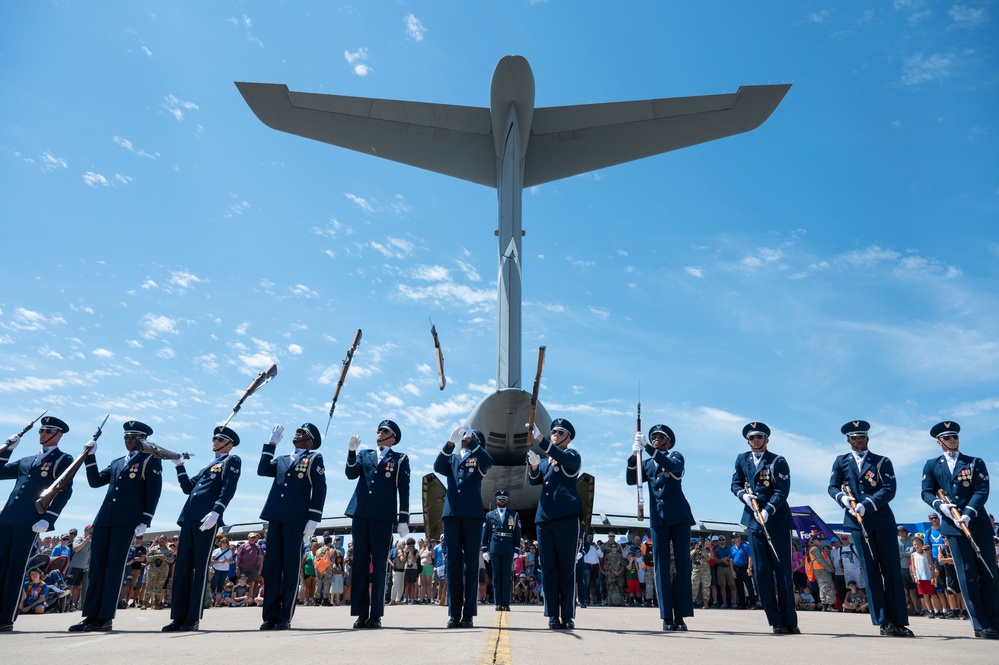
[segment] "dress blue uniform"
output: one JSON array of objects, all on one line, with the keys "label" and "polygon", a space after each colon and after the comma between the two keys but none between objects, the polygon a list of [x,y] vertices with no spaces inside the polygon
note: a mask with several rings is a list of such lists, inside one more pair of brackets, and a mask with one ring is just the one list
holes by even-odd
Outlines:
[{"label": "dress blue uniform", "polygon": [[470,430],[463,435],[471,440],[468,447],[456,449],[456,445],[449,440],[435,460],[434,471],[446,477],[447,485],[442,516],[444,537],[448,544],[447,565],[447,588],[449,612],[453,622],[461,621],[464,627],[471,627],[471,618],[477,614],[477,592],[480,549],[485,512],[482,504],[481,491],[482,479],[493,465],[492,457],[486,452],[484,435],[479,430]]},{"label": "dress blue uniform", "polygon": [[[42,516],[35,509],[35,501],[73,461],[72,456],[59,450],[57,446],[52,446],[35,455],[10,463],[11,448],[0,454],[0,479],[15,479],[15,485],[0,515],[0,630],[11,630],[17,614],[28,559],[37,536],[31,527],[40,520],[46,521],[50,530],[72,494],[71,485],[59,493]],[[69,431],[68,425],[56,418],[47,415],[41,419],[41,427],[57,428],[64,434]],[[40,434],[40,441],[46,442],[46,434]]]},{"label": "dress blue uniform", "polygon": [[302,547],[307,522],[321,521],[327,490],[324,465],[321,454],[314,451],[322,444],[318,428],[310,423],[305,423],[299,429],[309,431],[312,441],[311,449],[297,448],[295,454],[275,456],[276,443],[269,442],[264,445],[258,468],[258,475],[275,478],[260,516],[267,524],[267,553],[263,564],[264,594],[262,613],[265,627],[287,628],[294,613],[301,569]]},{"label": "dress blue uniform", "polygon": [[[956,439],[950,452],[927,461],[924,466],[922,478],[922,497],[925,502],[943,515],[940,530],[948,539],[959,581],[975,631],[988,638],[999,639],[999,574],[996,567],[994,534],[985,504],[990,490],[989,474],[983,459],[958,453]],[[940,488],[944,491],[961,515],[970,517],[967,526],[986,563],[981,563],[968,539],[954,522],[951,513],[941,509]],[[945,436],[956,436],[961,427],[953,421],[940,423],[931,429],[931,435],[939,440]],[[981,570],[987,566],[988,572]]]},{"label": "dress blue uniform", "polygon": [[[183,626],[190,629],[198,626],[203,612],[203,599],[208,567],[217,527],[201,528],[206,517],[215,512],[218,516],[217,526],[223,524],[223,515],[236,491],[241,472],[241,458],[229,452],[216,455],[212,462],[193,477],[189,476],[183,464],[177,466],[178,482],[187,499],[177,520],[180,529],[176,560],[174,566],[173,588],[171,602],[171,623],[166,629]],[[216,436],[223,435],[235,446],[239,444],[239,437],[229,428],[218,427],[215,431]]]},{"label": "dress blue uniform", "polygon": [[[514,558],[520,556],[521,526],[519,515],[513,510],[498,507],[486,513],[482,531],[481,544],[482,552],[489,554],[492,572],[494,599],[497,609],[508,610],[511,600]],[[505,489],[496,492],[497,501],[501,499],[507,500],[510,496]]]},{"label": "dress blue uniform", "polygon": [[[349,480],[357,480],[356,488],[344,514],[352,518],[352,531],[354,558],[351,581],[351,615],[358,617],[354,627],[380,627],[380,619],[384,613],[385,591],[385,576],[393,526],[396,522],[409,525],[410,464],[408,457],[390,447],[383,447],[380,456],[378,450],[349,450],[344,473]],[[393,430],[396,444],[401,438],[401,432],[394,422],[385,419],[378,427]]]},{"label": "dress blue uniform", "polygon": [[[82,606],[83,624],[104,624],[113,620],[116,613],[130,548],[138,525],[150,526],[162,491],[162,465],[160,460],[149,453],[139,451],[137,442],[127,455],[114,460],[103,470],[99,472],[96,457],[91,451],[85,461],[88,482],[91,488],[109,487],[93,523],[89,580],[89,589]],[[153,434],[150,427],[138,421],[127,421],[123,426],[127,436],[144,437]]]},{"label": "dress blue uniform", "polygon": [[[846,494],[841,487],[846,482],[856,502],[864,506],[863,521],[871,546],[865,545],[857,518],[847,509],[843,522],[850,527],[854,549],[859,551],[862,566],[867,582],[867,596],[872,623],[881,627],[886,634],[896,635],[895,627],[903,627],[909,624],[904,587],[898,557],[897,523],[889,503],[896,495],[896,479],[891,459],[865,450],[838,456],[833,464],[827,493],[839,504]],[[845,424],[841,430],[845,435],[865,436],[870,427],[868,422],[858,420]],[[905,630],[901,636],[908,636]]]},{"label": "dress blue uniform", "polygon": [[[685,469],[684,459],[681,453],[672,449],[660,450],[645,442],[644,449],[649,456],[642,461],[643,478],[648,483],[650,502],[650,522],[653,544],[653,559],[655,563],[655,581],[661,616],[666,630],[685,629],[683,618],[693,616],[693,601],[689,582],[692,575],[692,567],[689,555],[691,527],[695,522],[682,488],[682,479]],[[633,456],[629,458],[626,474],[626,484],[637,485],[637,459]],[[670,449],[675,443],[674,433],[666,425],[654,425],[649,432],[650,439],[657,433],[664,434],[670,443]],[[670,573],[671,547],[676,554],[675,567],[677,584],[673,584]]]},{"label": "dress blue uniform", "polygon": [[[774,557],[766,538],[763,527],[756,519],[752,510],[746,505],[740,522],[747,527],[757,589],[769,623],[777,634],[799,633],[794,597],[791,564],[791,531],[794,526],[787,500],[790,487],[789,466],[783,457],[765,450],[760,456],[751,451],[740,454],[737,458],[731,484],[731,492],[742,501],[746,483],[757,498],[760,511],[768,514],[766,526],[779,559]],[[768,438],[771,430],[764,423],[754,422],[745,426],[742,433],[746,438],[755,433],[762,433]]]},{"label": "dress blue uniform", "polygon": [[[542,485],[535,521],[538,534],[540,565],[544,598],[544,613],[549,619],[549,627],[556,628],[560,619],[562,627],[572,628],[575,608],[575,559],[579,534],[579,519],[583,511],[576,484],[581,468],[581,456],[577,450],[569,448],[564,450],[553,444],[549,438],[543,438],[539,445],[550,457],[539,461],[537,469],[529,468],[528,479],[531,485]],[[560,429],[567,432],[571,441],[575,434],[573,426],[566,419],[558,418],[551,425],[553,431]]]}]

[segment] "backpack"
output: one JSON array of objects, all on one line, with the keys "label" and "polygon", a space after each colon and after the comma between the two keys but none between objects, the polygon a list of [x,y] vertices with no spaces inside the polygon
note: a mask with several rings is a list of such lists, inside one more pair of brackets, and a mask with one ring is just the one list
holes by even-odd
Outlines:
[{"label": "backpack", "polygon": [[328,571],[332,564],[332,561],[330,555],[332,548],[325,546],[318,551],[314,561],[316,571],[320,574],[324,574]]}]

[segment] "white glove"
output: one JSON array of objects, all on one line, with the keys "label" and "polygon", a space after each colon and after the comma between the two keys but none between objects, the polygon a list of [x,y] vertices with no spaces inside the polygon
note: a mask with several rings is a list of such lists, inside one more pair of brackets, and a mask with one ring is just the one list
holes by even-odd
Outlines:
[{"label": "white glove", "polygon": [[185,464],[186,459],[183,456],[179,456],[178,458],[170,460],[175,466],[179,467]]},{"label": "white glove", "polygon": [[753,511],[753,507],[752,503],[757,497],[753,494],[749,492],[745,492],[741,497],[745,504]]},{"label": "white glove", "polygon": [[582,552],[577,552],[575,558],[576,561],[579,561],[582,557],[583,556]]},{"label": "white glove", "polygon": [[138,537],[144,535],[147,530],[147,526],[144,524],[140,524],[135,527],[134,531],[134,535]]},{"label": "white glove", "polygon": [[639,455],[643,450],[643,445],[636,439],[632,446],[632,451],[633,455]]},{"label": "white glove", "polygon": [[643,447],[646,445],[646,440],[644,434],[640,432],[637,432],[635,438],[635,443]]},{"label": "white glove", "polygon": [[538,466],[541,458],[535,451],[529,450],[527,454],[528,463],[533,467]]},{"label": "white glove", "polygon": [[483,553],[483,559],[485,562],[489,562],[491,559],[490,555],[487,551],[486,553]]},{"label": "white glove", "polygon": [[306,541],[310,540],[314,533],[318,525],[318,522],[314,520],[308,520],[306,523],[303,536]]},{"label": "white glove", "polygon": [[762,523],[765,525],[769,518],[769,513],[766,509],[761,509],[759,512],[760,518]]},{"label": "white glove", "polygon": [[971,519],[969,515],[963,515],[955,521],[956,526],[961,524],[968,525]]},{"label": "white glove", "polygon": [[409,528],[408,524],[404,522],[400,522],[397,529],[398,535],[403,538],[407,537],[409,534]]},{"label": "white glove", "polygon": [[534,424],[532,432],[533,438],[538,441],[540,441],[544,438],[536,423]]},{"label": "white glove", "polygon": [[36,533],[42,533],[48,531],[50,528],[49,523],[44,519],[39,521],[32,525],[32,531]]},{"label": "white glove", "polygon": [[351,452],[355,452],[359,447],[361,443],[361,439],[356,435],[352,435],[349,440],[348,445],[348,450]]},{"label": "white glove", "polygon": [[283,437],[284,427],[281,425],[275,425],[272,430],[272,433],[269,442],[272,444],[277,445],[281,441]]},{"label": "white glove", "polygon": [[852,513],[856,516],[863,517],[866,511],[864,504],[858,503],[855,508],[850,511]]},{"label": "white glove", "polygon": [[200,527],[199,527],[201,531],[207,531],[214,528],[217,524],[220,516],[216,511],[211,511],[202,519]]},{"label": "white glove", "polygon": [[453,430],[448,440],[449,443],[456,445],[460,444],[464,436],[464,433],[466,429],[465,425],[461,425]]},{"label": "white glove", "polygon": [[953,521],[952,513],[952,509],[956,508],[956,505],[952,503],[941,503],[940,507],[939,509],[941,513],[949,518]]},{"label": "white glove", "polygon": [[96,440],[92,439],[85,444],[85,451],[90,455],[95,455],[97,448],[97,444]]},{"label": "white glove", "polygon": [[852,510],[852,500],[848,495],[844,494],[840,500],[841,504],[848,510]]},{"label": "white glove", "polygon": [[15,434],[7,438],[4,445],[7,445],[11,451],[17,446],[20,440],[20,436]]}]

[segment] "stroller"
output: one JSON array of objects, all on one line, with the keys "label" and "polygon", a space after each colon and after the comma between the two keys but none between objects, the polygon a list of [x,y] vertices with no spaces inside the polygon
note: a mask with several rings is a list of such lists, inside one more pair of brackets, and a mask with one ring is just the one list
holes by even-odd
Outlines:
[{"label": "stroller", "polygon": [[25,572],[26,578],[29,571],[37,568],[42,574],[42,579],[47,586],[46,612],[65,612],[68,604],[71,593],[65,583],[64,575],[70,559],[66,556],[51,557],[45,554],[38,554],[29,559]]}]

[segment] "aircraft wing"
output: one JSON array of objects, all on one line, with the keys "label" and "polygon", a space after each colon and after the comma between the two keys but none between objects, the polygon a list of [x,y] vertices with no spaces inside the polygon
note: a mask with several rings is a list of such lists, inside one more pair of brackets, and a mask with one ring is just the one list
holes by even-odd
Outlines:
[{"label": "aircraft wing", "polygon": [[741,86],[736,93],[571,106],[536,108],[524,168],[524,187],[530,187],[559,179],[753,130],[766,121],[785,96],[791,85]]},{"label": "aircraft wing", "polygon": [[496,186],[496,160],[489,109],[463,106],[296,92],[289,91],[286,85],[237,82],[236,86],[255,115],[268,127],[281,131],[492,187]]}]

